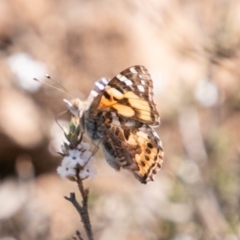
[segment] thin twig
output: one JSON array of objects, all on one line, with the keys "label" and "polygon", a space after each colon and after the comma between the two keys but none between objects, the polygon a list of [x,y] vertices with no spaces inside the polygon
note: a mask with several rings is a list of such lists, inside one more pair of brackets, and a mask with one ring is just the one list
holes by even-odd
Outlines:
[{"label": "thin twig", "polygon": [[79,231],[76,231],[76,234],[79,239],[79,240],[83,240]]},{"label": "thin twig", "polygon": [[[88,212],[88,190],[85,190],[83,186],[82,180],[78,177],[77,179],[79,190],[82,196],[82,206],[80,205],[76,199],[75,194],[76,193],[70,193],[70,197],[63,197],[67,200],[70,201],[78,212],[81,218],[81,220],[84,226],[85,231],[89,240],[93,240],[93,235],[90,220]],[[82,238],[79,239],[82,240]],[[81,238],[81,235],[80,236]]]},{"label": "thin twig", "polygon": [[80,215],[81,217],[82,213],[82,207],[80,205],[77,201],[75,197],[75,193],[71,192],[73,193],[70,193],[70,197],[68,197],[64,196],[65,199],[71,202],[76,209]]},{"label": "thin twig", "polygon": [[71,238],[74,240],[83,240],[83,237],[82,239],[81,235],[79,231],[76,231],[76,235],[75,235]]},{"label": "thin twig", "polygon": [[89,192],[88,189],[84,189],[83,183],[79,176],[79,174],[77,174],[77,181],[79,190],[82,196],[82,211],[83,213],[82,217],[84,218],[84,222],[83,222],[85,230],[89,239],[89,240],[93,240],[93,235],[90,220],[88,210],[88,196]]}]

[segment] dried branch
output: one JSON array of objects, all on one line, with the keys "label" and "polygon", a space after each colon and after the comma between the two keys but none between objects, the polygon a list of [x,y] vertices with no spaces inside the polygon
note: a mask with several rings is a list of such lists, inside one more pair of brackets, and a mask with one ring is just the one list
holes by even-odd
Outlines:
[{"label": "dried branch", "polygon": [[[82,223],[83,223],[86,234],[88,238],[88,240],[93,240],[93,235],[90,220],[88,210],[88,196],[89,192],[88,189],[84,189],[83,183],[77,173],[77,179],[78,187],[82,197],[82,204],[81,206],[77,200],[76,201],[75,193],[70,193],[70,197],[63,197],[67,200],[70,201],[78,212],[81,218]],[[79,240],[83,240],[82,239],[80,232],[76,232],[78,233],[77,238],[78,236]],[[76,237],[75,239],[77,239]]]},{"label": "dried branch", "polygon": [[71,238],[74,240],[83,240],[83,237],[82,239],[81,235],[79,231],[76,231],[76,235],[75,235]]}]

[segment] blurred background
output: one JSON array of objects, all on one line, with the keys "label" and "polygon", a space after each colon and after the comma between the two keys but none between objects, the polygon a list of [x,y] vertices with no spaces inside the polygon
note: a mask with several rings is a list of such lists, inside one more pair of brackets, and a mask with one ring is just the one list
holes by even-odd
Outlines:
[{"label": "blurred background", "polygon": [[123,171],[118,173],[107,164],[99,150],[96,156],[97,160],[95,166],[97,173],[94,180],[86,180],[84,184],[90,188],[90,213],[95,239],[104,240],[163,240],[167,239],[180,240],[220,239],[229,240],[240,239],[240,94],[240,1],[228,0],[204,0],[200,1],[176,0],[111,1],[107,0],[96,1],[72,0],[67,1],[39,0],[1,0],[0,5],[0,240],[27,239],[40,240],[44,239],[59,240],[69,240],[77,229],[82,229],[78,214],[69,202],[64,199],[71,192],[78,192],[76,184],[60,178],[56,173],[56,168],[60,165],[61,159],[56,152],[63,140],[62,131],[55,121],[56,116],[60,121],[59,113],[66,109],[61,99],[71,97],[54,89],[33,81],[34,77],[47,83],[51,82],[45,77],[46,73],[63,86],[75,97],[86,99],[96,80],[102,77],[111,78],[126,68],[138,64],[145,65],[153,77],[155,98],[161,118],[161,126],[157,130],[162,140],[165,152],[163,168],[157,175],[155,181],[142,186],[130,173]]}]

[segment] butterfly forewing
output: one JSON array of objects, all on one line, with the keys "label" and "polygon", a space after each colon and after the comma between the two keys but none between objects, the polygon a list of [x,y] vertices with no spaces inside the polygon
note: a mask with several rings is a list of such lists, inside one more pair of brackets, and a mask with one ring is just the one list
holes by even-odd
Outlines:
[{"label": "butterfly forewing", "polygon": [[159,116],[156,107],[155,103],[153,101],[153,86],[152,81],[150,75],[145,67],[141,66],[136,66],[127,69],[123,71],[113,78],[108,84],[105,88],[96,98],[96,102],[100,101],[97,107],[98,111],[112,111],[116,112],[121,116],[127,118],[131,118],[150,125],[155,126],[159,125]]}]

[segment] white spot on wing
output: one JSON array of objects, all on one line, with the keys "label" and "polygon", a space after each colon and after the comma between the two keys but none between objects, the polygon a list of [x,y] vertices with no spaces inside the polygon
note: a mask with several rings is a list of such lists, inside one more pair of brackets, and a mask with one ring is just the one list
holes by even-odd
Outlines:
[{"label": "white spot on wing", "polygon": [[144,143],[148,138],[148,136],[145,132],[139,131],[135,134],[139,137],[138,138],[139,143]]},{"label": "white spot on wing", "polygon": [[158,135],[155,130],[152,129],[153,134],[156,138],[160,139]]},{"label": "white spot on wing", "polygon": [[135,73],[137,73],[137,71],[135,67],[131,67],[130,69],[129,67],[130,72]]},{"label": "white spot on wing", "polygon": [[162,141],[159,141],[159,146],[163,148],[163,146]]},{"label": "white spot on wing", "polygon": [[142,85],[138,85],[137,87],[140,92],[144,92],[145,90],[143,86]]},{"label": "white spot on wing", "polygon": [[113,113],[115,112],[111,113],[112,117],[112,121],[111,124],[117,126],[121,126],[119,119],[115,113]]},{"label": "white spot on wing", "polygon": [[144,85],[145,85],[145,81],[143,80],[141,80],[141,84]]},{"label": "white spot on wing", "polygon": [[108,84],[108,80],[105,78],[101,78],[99,82],[103,83],[102,84],[106,86]]},{"label": "white spot on wing", "polygon": [[124,83],[128,86],[132,86],[133,84],[131,80],[130,80],[126,77],[124,75],[118,74],[116,77],[122,82],[126,82]]},{"label": "white spot on wing", "polygon": [[121,81],[121,77],[124,76],[119,73],[116,77]]},{"label": "white spot on wing", "polygon": [[99,82],[96,82],[95,85],[98,89],[102,91],[105,87],[104,85]]},{"label": "white spot on wing", "polygon": [[135,125],[135,121],[129,120],[124,124],[124,126],[129,127],[131,127]]},{"label": "white spot on wing", "polygon": [[94,98],[99,94],[94,90],[93,89],[90,93],[90,95],[94,97]]},{"label": "white spot on wing", "polygon": [[127,86],[132,86],[132,84],[133,84],[131,80],[127,79],[125,82]]}]

